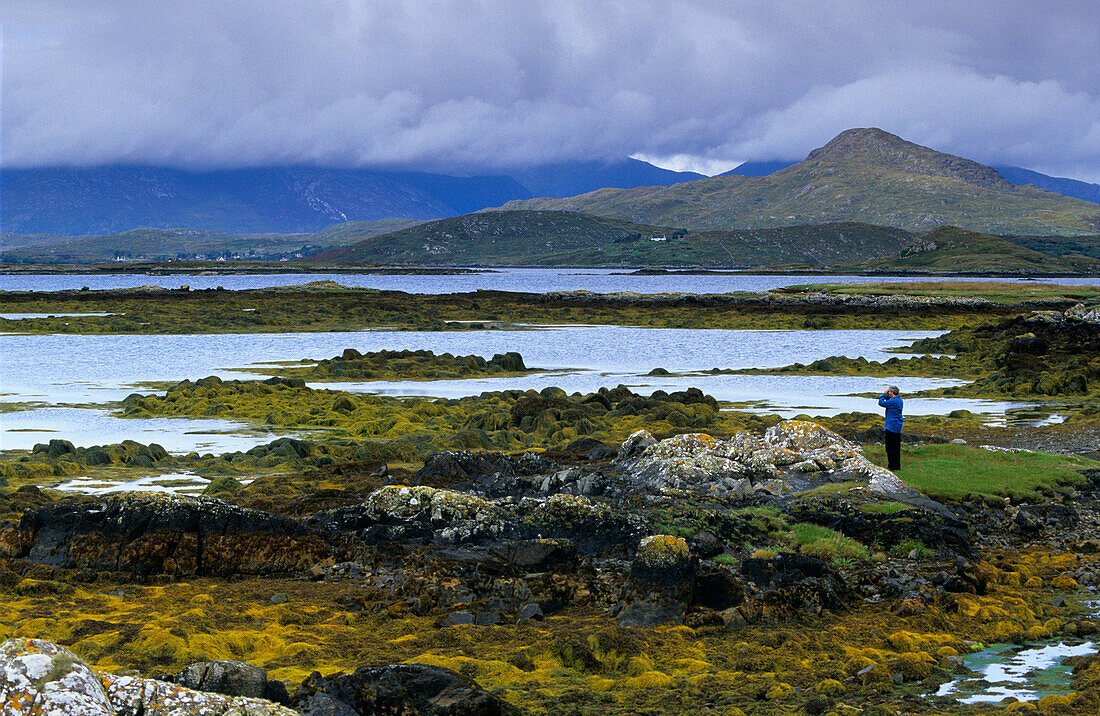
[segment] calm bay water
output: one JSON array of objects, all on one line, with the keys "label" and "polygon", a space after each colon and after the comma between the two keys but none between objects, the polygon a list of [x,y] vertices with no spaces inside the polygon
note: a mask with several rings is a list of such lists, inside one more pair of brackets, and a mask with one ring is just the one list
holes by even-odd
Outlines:
[{"label": "calm bay water", "polygon": [[[600,293],[627,291],[642,293],[680,292],[695,293],[723,293],[741,291],[760,291],[806,283],[860,283],[923,280],[918,277],[822,276],[787,275],[681,275],[651,276],[623,274],[624,269],[586,269],[548,268],[544,269],[499,269],[466,275],[387,275],[318,273],[314,274],[212,275],[187,274],[164,276],[136,274],[58,275],[0,275],[0,290],[19,291],[50,291],[88,287],[93,290],[123,288],[150,285],[171,288],[187,285],[194,289],[223,287],[232,290],[303,284],[313,281],[333,281],[347,286],[430,294],[474,291],[478,289],[543,293],[554,291],[585,290]],[[1042,279],[1054,283],[1074,285],[1100,285],[1100,277],[1076,278]],[[956,280],[977,281],[1017,281],[1021,279],[996,279],[966,278]]]},{"label": "calm bay water", "polygon": [[[126,438],[159,443],[172,452],[240,450],[287,433],[233,434],[242,426],[228,421],[129,420],[111,417],[103,408],[78,406],[116,402],[132,392],[150,391],[136,386],[137,382],[193,380],[213,374],[228,379],[264,376],[233,370],[273,361],[330,358],[351,347],[363,352],[379,350],[426,349],[460,355],[520,351],[529,367],[554,371],[520,378],[417,382],[376,382],[316,385],[390,395],[456,397],[509,388],[540,389],[551,385],[582,393],[623,384],[642,394],[696,387],[719,399],[751,404],[748,409],[784,414],[826,415],[850,411],[878,412],[875,401],[850,394],[878,391],[887,383],[897,383],[904,393],[952,384],[948,379],[714,375],[647,376],[657,366],[677,374],[719,368],[771,367],[836,355],[882,360],[894,355],[885,351],[937,332],[921,331],[750,331],[663,329],[611,326],[562,326],[545,329],[517,331],[403,332],[382,330],[336,333],[178,335],[0,335],[0,392],[5,403],[35,403],[30,409],[0,414],[0,448],[23,449],[56,437],[84,445],[110,443]],[[907,406],[909,414],[944,414],[958,408],[1002,417],[1022,404],[993,401],[943,399],[913,400]]]}]

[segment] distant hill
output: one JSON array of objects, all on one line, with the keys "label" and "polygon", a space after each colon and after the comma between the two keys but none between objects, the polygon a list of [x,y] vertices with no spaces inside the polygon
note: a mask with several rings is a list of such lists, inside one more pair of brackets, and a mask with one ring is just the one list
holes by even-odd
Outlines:
[{"label": "distant hill", "polygon": [[1079,235],[1068,237],[1040,236],[1005,236],[1001,237],[1012,243],[1051,256],[1065,256],[1070,255],[1089,256],[1100,260],[1100,235]]},{"label": "distant hill", "polygon": [[865,268],[883,270],[951,272],[1056,273],[1100,272],[1100,258],[1066,254],[1055,257],[1017,244],[1000,237],[945,225],[916,238],[896,255],[867,262]]},{"label": "distant hill", "polygon": [[945,223],[987,232],[1028,235],[1086,233],[1100,228],[1100,206],[1028,186],[1015,186],[989,166],[917,145],[876,128],[846,130],[798,163],[764,176],[720,176],[670,186],[627,189],[605,189],[569,198],[516,201],[505,204],[502,209],[563,210],[580,212],[645,224],[674,225],[696,230],[770,227],[850,221],[898,227],[911,231],[926,231]]},{"label": "distant hill", "polygon": [[1100,204],[1100,185],[1062,177],[1054,177],[1024,168],[1008,166],[995,166],[996,170],[1009,181],[1016,185],[1025,185],[1029,184],[1056,193]]},{"label": "distant hill", "polygon": [[243,169],[197,172],[151,167],[3,169],[0,205],[3,232],[21,234],[101,235],[138,228],[185,228],[236,233],[311,233],[340,222],[401,217],[428,219],[460,214],[532,195],[509,176],[455,177],[428,173],[294,167]]},{"label": "distant hill", "polygon": [[420,223],[410,219],[387,219],[370,222],[350,222],[338,225],[317,233],[281,234],[237,234],[197,229],[141,229],[89,237],[0,235],[0,263],[83,264],[111,262],[121,259],[126,260],[160,261],[169,260],[235,259],[275,261],[299,258],[367,236],[391,231]]},{"label": "distant hill", "polygon": [[894,254],[913,237],[903,230],[858,224],[789,227],[758,230],[690,232],[682,229],[633,224],[570,212],[548,211],[508,211],[480,213],[432,222],[369,238],[355,244],[317,254],[311,260],[329,263],[349,262],[423,264],[641,266],[704,266],[708,267],[761,266],[792,262],[822,267]]},{"label": "distant hill", "polygon": [[766,176],[797,163],[797,161],[775,160],[769,161],[754,161],[746,162],[732,169],[718,176]]},{"label": "distant hill", "polygon": [[630,188],[642,186],[666,186],[704,178],[703,174],[667,170],[637,159],[627,158],[622,160],[556,163],[511,170],[510,175],[520,183],[535,197],[567,197],[607,187]]},{"label": "distant hill", "polygon": [[139,228],[187,228],[232,233],[297,233],[318,231],[337,223],[398,217],[426,220],[459,215],[533,196],[569,196],[607,186],[622,187],[665,185],[702,178],[696,173],[669,171],[635,159],[538,165],[514,170],[511,175],[455,176],[428,173],[296,166],[194,172],[149,166],[59,167],[33,169],[4,169],[0,175],[0,229],[8,234],[74,236],[104,235]]}]

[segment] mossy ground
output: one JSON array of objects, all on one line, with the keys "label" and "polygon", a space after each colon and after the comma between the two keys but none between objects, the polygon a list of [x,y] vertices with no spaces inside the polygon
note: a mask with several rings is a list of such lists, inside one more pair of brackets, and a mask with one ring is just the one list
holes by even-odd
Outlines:
[{"label": "mossy ground", "polygon": [[[96,668],[115,673],[136,669],[145,674],[171,673],[198,659],[240,659],[266,668],[271,676],[297,684],[314,669],[327,674],[369,664],[408,662],[435,664],[460,671],[533,714],[721,713],[802,714],[811,699],[822,695],[837,712],[879,704],[908,713],[961,713],[974,711],[945,699],[912,700],[910,694],[926,694],[947,676],[940,670],[947,657],[966,653],[979,644],[1088,634],[1096,626],[1073,616],[1072,609],[1049,606],[1054,595],[1070,595],[1049,586],[1061,571],[1080,565],[1078,555],[1034,549],[993,554],[977,566],[991,581],[986,596],[958,595],[953,603],[935,604],[916,614],[898,615],[891,604],[866,604],[840,614],[829,613],[799,621],[738,628],[674,626],[624,629],[603,613],[571,609],[540,622],[516,625],[435,627],[437,616],[410,616],[399,600],[372,586],[369,577],[357,583],[254,579],[230,583],[205,579],[159,585],[116,583],[106,574],[88,584],[43,567],[30,567],[21,579],[7,568],[2,569],[0,636],[42,637],[66,645]],[[1095,714],[1100,686],[1095,684],[1069,697],[1064,714]],[[269,604],[274,594],[287,594],[286,604]]]}]

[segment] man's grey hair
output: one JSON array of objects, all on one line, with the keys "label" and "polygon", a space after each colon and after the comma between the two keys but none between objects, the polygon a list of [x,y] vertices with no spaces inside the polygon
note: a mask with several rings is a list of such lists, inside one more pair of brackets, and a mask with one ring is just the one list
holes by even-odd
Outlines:
[{"label": "man's grey hair", "polygon": [[897,386],[889,386],[888,390],[894,394],[895,396],[900,395],[900,392]]}]

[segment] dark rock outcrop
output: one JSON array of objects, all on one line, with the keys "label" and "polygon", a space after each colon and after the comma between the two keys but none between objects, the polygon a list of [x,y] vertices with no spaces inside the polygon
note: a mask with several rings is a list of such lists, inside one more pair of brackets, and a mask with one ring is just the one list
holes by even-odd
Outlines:
[{"label": "dark rock outcrop", "polygon": [[123,572],[141,576],[163,574],[175,576],[196,575],[227,576],[237,574],[269,574],[301,571],[329,556],[330,550],[323,540],[296,520],[255,510],[241,508],[221,500],[150,494],[131,494],[99,500],[50,505],[25,513],[18,527],[23,553],[15,555],[48,566]]},{"label": "dark rock outcrop", "polygon": [[353,674],[333,676],[326,678],[315,672],[303,682],[289,705],[303,716],[519,716],[520,710],[484,690],[471,680],[451,670],[434,666],[414,664],[359,668]]},{"label": "dark rock outcrop", "polygon": [[741,567],[742,576],[762,591],[758,600],[777,617],[793,614],[817,614],[823,609],[837,610],[847,605],[853,597],[851,589],[837,573],[825,561],[800,554],[783,552],[772,559],[749,558],[743,561]]}]

